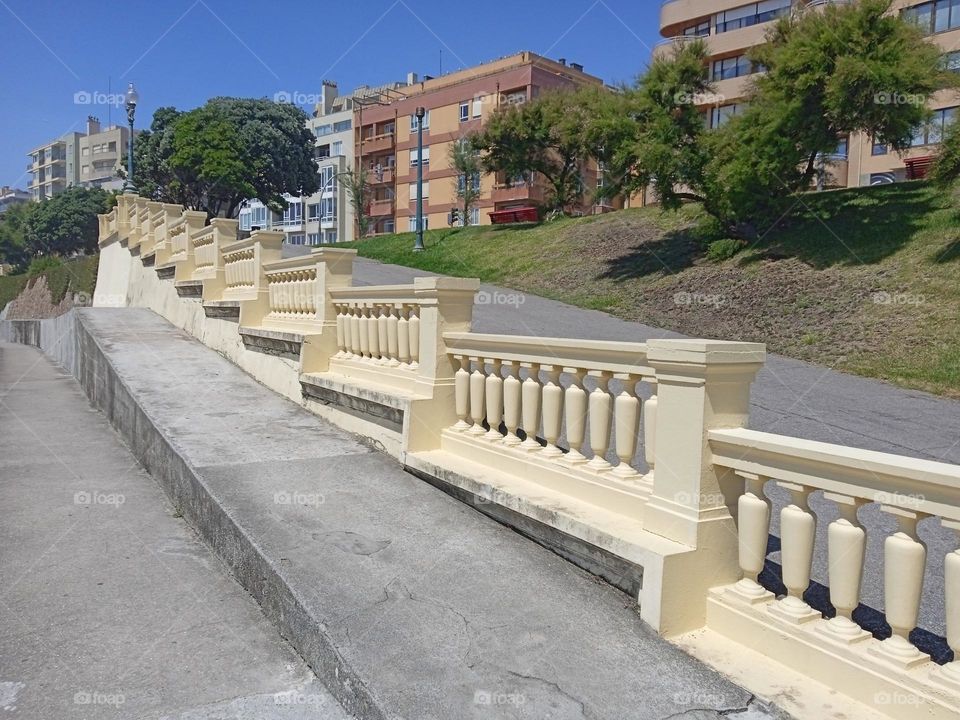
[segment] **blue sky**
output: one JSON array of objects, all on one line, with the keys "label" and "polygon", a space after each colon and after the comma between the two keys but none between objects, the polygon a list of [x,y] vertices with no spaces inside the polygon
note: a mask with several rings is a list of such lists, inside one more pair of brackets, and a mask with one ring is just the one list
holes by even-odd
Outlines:
[{"label": "blue sky", "polygon": [[584,64],[587,71],[611,83],[630,80],[647,65],[657,34],[660,0],[515,0],[466,3],[461,0],[382,0],[271,2],[216,0],[109,1],[103,0],[0,0],[0,58],[6,68],[0,126],[3,152],[0,158],[0,184],[25,187],[28,150],[69,130],[83,130],[87,114],[98,115],[103,123],[123,121],[123,108],[75,103],[77,92],[105,101],[107,92],[120,93],[131,79],[142,95],[136,126],[147,126],[155,108],[169,104],[182,109],[195,107],[214,95],[273,97],[278,91],[318,94],[323,79],[336,80],[343,92],[356,86],[404,78],[408,71],[437,75],[441,67],[447,72],[524,49]]}]

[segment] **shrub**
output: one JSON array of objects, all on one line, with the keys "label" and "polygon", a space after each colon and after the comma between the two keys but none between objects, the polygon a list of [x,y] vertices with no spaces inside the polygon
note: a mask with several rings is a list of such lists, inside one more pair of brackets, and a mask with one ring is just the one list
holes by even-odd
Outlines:
[{"label": "shrub", "polygon": [[746,246],[745,242],[741,240],[730,238],[724,238],[716,241],[709,244],[707,250],[707,258],[714,262],[721,262],[732,258]]},{"label": "shrub", "polygon": [[35,278],[47,271],[61,266],[62,262],[58,258],[50,256],[41,256],[32,260],[29,266],[27,273],[29,278]]}]

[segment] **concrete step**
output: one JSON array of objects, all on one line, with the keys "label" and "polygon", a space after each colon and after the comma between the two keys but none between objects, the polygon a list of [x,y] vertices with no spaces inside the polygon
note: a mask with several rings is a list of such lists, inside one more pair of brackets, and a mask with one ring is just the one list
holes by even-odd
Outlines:
[{"label": "concrete step", "polygon": [[[232,364],[145,309],[84,309],[58,321],[55,353],[76,374],[95,406],[101,408],[183,515],[195,527],[348,711],[362,718],[585,718],[760,717],[766,714],[750,694],[664,640],[641,622],[631,598],[403,470],[394,460],[259,385]],[[54,329],[39,335],[50,345]]]}]

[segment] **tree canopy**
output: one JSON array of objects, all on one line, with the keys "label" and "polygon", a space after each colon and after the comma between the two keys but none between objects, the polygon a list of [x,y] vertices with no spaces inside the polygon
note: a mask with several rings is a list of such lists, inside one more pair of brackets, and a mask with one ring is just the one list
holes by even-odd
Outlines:
[{"label": "tree canopy", "polygon": [[49,255],[64,256],[81,252],[96,252],[99,232],[97,215],[108,211],[115,203],[115,196],[99,188],[87,188],[74,186],[53,197],[32,206],[28,212],[23,227],[26,246],[31,255]]},{"label": "tree canopy", "polygon": [[162,108],[155,113],[150,130],[141,133],[134,146],[134,182],[141,193],[159,200],[183,204],[191,208],[205,211],[211,216],[235,217],[244,200],[258,198],[273,211],[282,212],[286,205],[284,194],[310,194],[319,190],[319,179],[314,158],[314,137],[306,127],[306,115],[296,105],[276,103],[265,99],[220,98],[211,99],[203,107],[181,113],[172,108]]}]

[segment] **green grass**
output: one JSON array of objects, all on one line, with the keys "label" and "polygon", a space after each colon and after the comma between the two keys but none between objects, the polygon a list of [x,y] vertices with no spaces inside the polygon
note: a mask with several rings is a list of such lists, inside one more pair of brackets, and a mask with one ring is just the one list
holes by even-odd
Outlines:
[{"label": "green grass", "polygon": [[[698,206],[692,204],[673,214],[647,208],[534,225],[433,230],[425,233],[426,252],[414,253],[412,232],[348,242],[364,257],[449,275],[471,277],[692,335],[766,342],[772,351],[907,386],[960,397],[960,199],[923,181],[903,184],[803,195],[789,218],[735,254],[707,249],[723,237]],[[677,293],[698,293],[718,298],[721,302],[677,304]]]},{"label": "green grass", "polygon": [[[59,303],[68,291],[86,293],[92,298],[96,281],[99,255],[93,255],[67,260],[61,265],[44,270],[41,275],[46,277],[53,303]],[[0,277],[0,310],[16,297],[27,285],[29,280],[32,286],[34,279],[28,277],[27,273]]]}]

